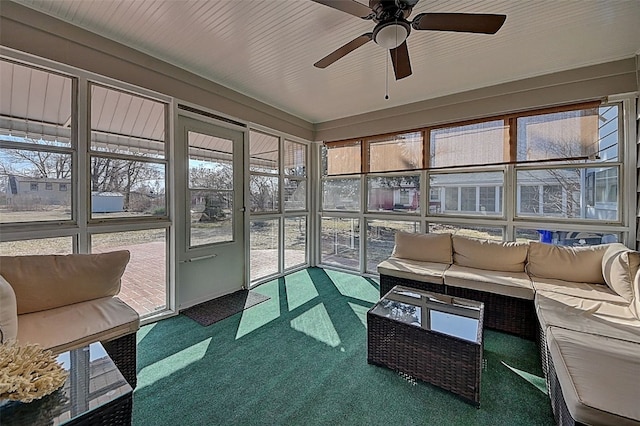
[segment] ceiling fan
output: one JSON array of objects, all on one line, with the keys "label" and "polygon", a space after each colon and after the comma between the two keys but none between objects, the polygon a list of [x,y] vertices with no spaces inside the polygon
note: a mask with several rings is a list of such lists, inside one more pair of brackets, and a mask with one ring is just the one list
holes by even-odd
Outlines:
[{"label": "ceiling fan", "polygon": [[411,22],[407,20],[418,0],[369,0],[369,7],[354,0],[311,0],[366,20],[373,20],[376,24],[372,32],[365,33],[344,45],[314,64],[318,68],[325,68],[351,52],[372,40],[382,47],[389,49],[396,79],[397,80],[410,76],[412,73],[406,40],[412,29],[419,30],[466,32],[473,33],[495,34],[501,27],[506,19],[506,15],[457,13],[421,13],[415,16]]}]

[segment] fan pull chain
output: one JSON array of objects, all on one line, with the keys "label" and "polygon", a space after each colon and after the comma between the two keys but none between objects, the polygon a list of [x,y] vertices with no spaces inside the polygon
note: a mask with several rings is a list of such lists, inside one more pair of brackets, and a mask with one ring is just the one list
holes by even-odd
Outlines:
[{"label": "fan pull chain", "polygon": [[386,71],[385,80],[385,100],[388,100],[389,98],[388,90],[388,86],[389,66],[389,55],[386,55],[386,62],[385,73]]}]

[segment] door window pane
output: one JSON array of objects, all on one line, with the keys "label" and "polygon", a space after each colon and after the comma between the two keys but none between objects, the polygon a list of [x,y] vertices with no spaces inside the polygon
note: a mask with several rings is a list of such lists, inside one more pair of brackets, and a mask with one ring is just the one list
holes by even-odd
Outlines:
[{"label": "door window pane", "polygon": [[298,217],[288,217],[284,219],[285,228],[284,231],[284,239],[285,243],[284,252],[284,267],[286,269],[305,264],[306,260],[307,230],[307,224],[305,215]]},{"label": "door window pane", "polygon": [[324,217],[321,221],[321,262],[327,264],[339,266],[349,269],[357,270],[359,266],[359,252],[360,248],[359,227],[359,220],[351,218],[334,218]]},{"label": "door window pane", "polygon": [[195,132],[189,130],[188,134],[189,148],[189,197],[190,203],[189,246],[192,247],[222,242],[233,241],[233,141],[231,140]]}]

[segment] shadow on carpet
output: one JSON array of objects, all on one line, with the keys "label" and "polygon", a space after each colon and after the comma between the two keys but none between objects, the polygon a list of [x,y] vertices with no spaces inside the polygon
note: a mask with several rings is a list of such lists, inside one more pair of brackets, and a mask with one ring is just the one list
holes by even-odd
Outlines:
[{"label": "shadow on carpet", "polygon": [[202,303],[186,309],[180,313],[195,321],[202,326],[208,326],[265,301],[269,300],[269,297],[256,292],[245,290],[240,290],[233,293],[208,301]]}]

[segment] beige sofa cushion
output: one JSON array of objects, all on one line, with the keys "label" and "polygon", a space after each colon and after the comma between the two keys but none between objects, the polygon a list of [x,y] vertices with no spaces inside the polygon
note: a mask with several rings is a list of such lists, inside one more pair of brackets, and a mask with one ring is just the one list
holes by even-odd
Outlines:
[{"label": "beige sofa cushion", "polygon": [[[37,343],[57,353],[80,347],[95,341],[108,341],[134,332],[139,329],[139,316],[135,310],[116,297],[105,297],[58,308],[21,315],[18,318],[18,340],[19,344]],[[49,325],[45,328],[43,324]]]},{"label": "beige sofa cushion", "polygon": [[607,286],[602,284],[580,283],[567,281],[557,280],[547,278],[531,277],[532,282],[535,292],[544,291],[558,293],[596,301],[609,302],[624,305],[630,304],[626,300],[612,290]]},{"label": "beige sofa cushion", "polygon": [[579,423],[594,425],[637,425],[640,420],[640,406],[638,402],[640,369],[640,345],[600,336],[587,335],[567,330],[551,327],[546,334],[547,343],[562,392],[571,416]]},{"label": "beige sofa cushion", "polygon": [[604,278],[602,274],[602,258],[609,245],[602,245],[583,247],[568,247],[536,242],[530,242],[527,271],[531,275],[536,277],[547,278],[576,282],[605,284]]},{"label": "beige sofa cushion", "polygon": [[640,264],[640,253],[629,249],[625,245],[618,243],[610,245],[604,253],[601,266],[604,279],[607,285],[618,294],[630,302],[633,300],[634,296],[633,286],[635,277],[638,271]]},{"label": "beige sofa cushion", "polygon": [[17,335],[17,330],[18,324],[16,298],[13,290],[10,284],[0,274],[0,343],[7,343],[15,340]]},{"label": "beige sofa cushion", "polygon": [[444,272],[444,283],[448,286],[466,288],[528,300],[533,300],[534,296],[534,290],[529,277],[525,272],[519,272],[491,271],[480,269],[466,267],[454,264]]},{"label": "beige sofa cushion", "polygon": [[437,284],[443,284],[443,275],[449,264],[441,263],[425,262],[391,257],[380,263],[377,268],[379,274],[418,281]]},{"label": "beige sofa cushion", "polygon": [[117,251],[108,253],[94,254],[16,256],[0,256],[0,272],[12,286],[16,295],[18,314],[22,314],[41,311],[85,301],[118,294],[120,290],[120,281],[130,257],[129,251]]},{"label": "beige sofa cushion", "polygon": [[539,323],[545,329],[551,326],[562,328],[589,334],[615,338],[640,344],[640,321],[635,316],[628,304],[619,304],[586,299],[552,292],[536,291],[534,302]]},{"label": "beige sofa cushion", "polygon": [[454,235],[452,239],[453,251],[453,259],[455,264],[466,267],[497,271],[514,272],[524,272],[528,249],[528,244],[524,243],[504,242],[474,239],[461,236]]},{"label": "beige sofa cushion", "polygon": [[451,264],[452,260],[451,234],[447,233],[438,234],[436,233],[423,234],[419,233],[410,233],[399,231],[395,233],[395,247],[392,256],[400,258],[427,262]]}]

